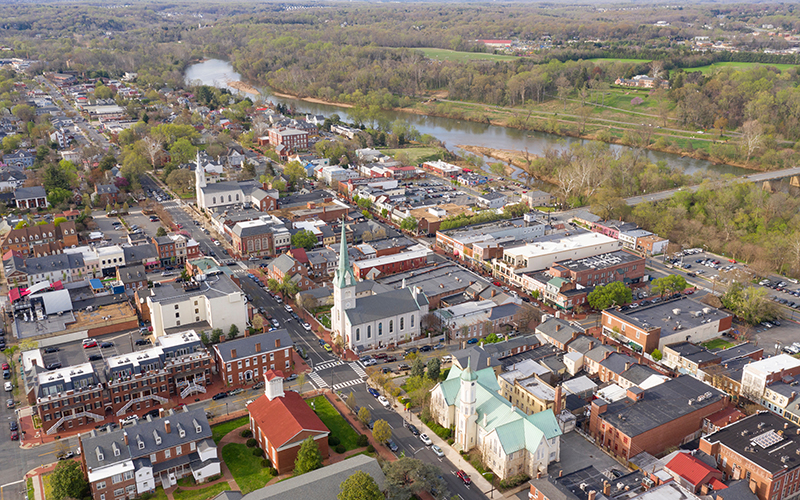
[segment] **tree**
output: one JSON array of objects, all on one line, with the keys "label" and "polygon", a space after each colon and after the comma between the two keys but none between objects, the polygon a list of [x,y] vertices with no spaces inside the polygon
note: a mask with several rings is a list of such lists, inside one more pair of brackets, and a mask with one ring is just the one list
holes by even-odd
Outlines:
[{"label": "tree", "polygon": [[371,475],[361,470],[357,471],[340,484],[340,492],[337,496],[337,500],[384,500],[385,498],[378,485]]},{"label": "tree", "polygon": [[258,314],[256,314],[253,318],[252,323],[253,327],[256,331],[257,333],[261,333],[264,331],[264,327],[265,321],[262,315]]},{"label": "tree", "polygon": [[442,477],[440,469],[432,464],[427,464],[417,459],[407,457],[403,457],[394,462],[387,463],[384,468],[384,473],[386,477],[386,483],[388,494],[388,500],[406,500],[422,491],[429,491],[434,488],[439,494],[439,498],[450,498],[445,494],[447,487]]},{"label": "tree", "polygon": [[156,232],[156,237],[162,237],[167,235],[167,233],[163,226],[159,226]]},{"label": "tree", "polygon": [[213,329],[211,334],[210,341],[213,343],[218,343],[222,337],[223,333],[222,329],[218,328],[214,328],[216,329]]},{"label": "tree", "polygon": [[415,377],[423,377],[425,373],[425,366],[423,361],[418,357],[413,360],[411,365],[410,376]]},{"label": "tree", "polygon": [[296,457],[294,473],[296,475],[300,475],[319,468],[322,466],[322,458],[317,444],[313,437],[311,435],[303,441]]},{"label": "tree", "polygon": [[721,297],[722,305],[743,321],[751,325],[755,325],[767,320],[774,319],[777,315],[777,308],[774,302],[770,298],[766,287],[746,286],[739,282],[734,282],[729,286],[727,292]]},{"label": "tree", "polygon": [[381,419],[375,422],[373,426],[372,433],[375,440],[380,443],[383,443],[390,439],[392,435],[392,430],[389,424],[385,420]]},{"label": "tree", "polygon": [[565,112],[566,110],[566,100],[571,90],[571,87],[568,79],[563,76],[559,76],[555,82],[557,89],[558,97],[562,102]]},{"label": "tree", "polygon": [[427,364],[427,374],[428,378],[435,381],[439,379],[441,366],[440,363],[440,359],[437,357],[432,357]]},{"label": "tree", "polygon": [[291,238],[291,242],[294,247],[299,248],[303,248],[309,250],[316,246],[318,242],[317,238],[312,231],[308,230],[301,230],[293,235]]},{"label": "tree", "polygon": [[371,419],[371,414],[369,409],[365,406],[364,406],[359,409],[358,414],[358,416],[357,414],[359,420],[363,425],[368,426],[369,423]]},{"label": "tree", "polygon": [[47,198],[49,202],[52,206],[57,206],[70,200],[73,194],[72,191],[58,187],[48,190]]},{"label": "tree", "polygon": [[22,137],[17,134],[5,136],[2,141],[2,148],[5,153],[10,153],[19,147],[20,142],[21,144]]},{"label": "tree", "polygon": [[150,136],[143,138],[142,143],[146,152],[150,158],[151,164],[155,172],[156,169],[156,160],[162,150],[161,142]]},{"label": "tree", "polygon": [[662,359],[663,355],[661,351],[657,348],[656,348],[651,352],[651,356],[654,360],[659,361]]},{"label": "tree", "polygon": [[416,232],[418,227],[418,222],[416,218],[412,216],[404,218],[400,225],[401,229],[411,232]]},{"label": "tree", "polygon": [[90,494],[88,482],[85,479],[79,463],[73,460],[59,462],[50,477],[50,482],[52,489],[54,500],[61,500],[68,498],[81,499],[89,496]]},{"label": "tree", "polygon": [[173,143],[169,150],[171,158],[171,162],[176,165],[187,163],[195,159],[197,154],[197,148],[186,138],[180,138]]},{"label": "tree", "polygon": [[685,279],[679,275],[670,275],[653,280],[651,287],[652,294],[658,294],[663,298],[664,295],[674,293],[681,292],[686,289],[688,285]]},{"label": "tree", "polygon": [[587,299],[592,308],[599,311],[606,309],[614,305],[622,305],[631,302],[632,298],[632,293],[630,289],[625,286],[622,282],[617,281],[596,287],[593,291],[588,294]]},{"label": "tree", "polygon": [[744,123],[741,128],[741,144],[746,153],[746,162],[749,160],[754,152],[759,149],[763,140],[763,128],[757,120],[751,120]]},{"label": "tree", "polygon": [[183,169],[177,169],[170,173],[166,180],[167,183],[170,188],[177,192],[184,193],[191,190],[194,186],[194,175],[189,170]]},{"label": "tree", "polygon": [[299,180],[306,178],[307,174],[306,170],[300,163],[296,161],[292,161],[285,166],[283,172],[286,177],[288,177],[289,183],[291,185],[296,185]]},{"label": "tree", "polygon": [[53,223],[55,227],[56,227],[60,226],[60,224],[67,221],[66,217],[58,217],[54,219]]},{"label": "tree", "polygon": [[228,339],[235,339],[239,332],[238,326],[236,324],[232,324],[230,327],[228,334]]},{"label": "tree", "polygon": [[72,181],[77,179],[77,175],[74,166],[71,162],[65,162],[63,161],[58,164],[51,164],[46,167],[44,174],[43,184],[47,193],[57,188],[60,188],[68,191],[72,189]]}]

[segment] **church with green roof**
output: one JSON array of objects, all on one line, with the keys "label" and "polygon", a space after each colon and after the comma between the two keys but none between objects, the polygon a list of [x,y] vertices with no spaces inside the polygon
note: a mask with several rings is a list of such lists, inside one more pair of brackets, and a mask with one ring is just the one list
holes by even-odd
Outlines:
[{"label": "church with green roof", "polygon": [[493,368],[486,368],[474,371],[469,363],[462,371],[456,365],[451,368],[446,380],[436,385],[431,391],[430,413],[438,424],[446,428],[454,428],[455,448],[461,451],[468,451],[476,448],[480,450],[485,464],[502,480],[521,473],[534,477],[539,472],[546,473],[550,463],[560,460],[560,437],[562,433],[552,409],[528,415],[500,395],[500,388]]}]

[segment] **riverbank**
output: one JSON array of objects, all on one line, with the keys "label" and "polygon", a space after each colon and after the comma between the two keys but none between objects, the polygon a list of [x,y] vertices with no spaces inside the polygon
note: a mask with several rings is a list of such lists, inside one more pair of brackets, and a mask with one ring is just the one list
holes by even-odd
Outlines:
[{"label": "riverbank", "polygon": [[[460,120],[526,131],[539,132],[565,137],[603,142],[610,144],[631,147],[622,138],[609,134],[602,134],[588,131],[581,133],[572,127],[581,125],[574,121],[561,118],[555,113],[545,118],[541,116],[529,114],[524,123],[535,120],[546,126],[525,126],[511,121],[518,121],[519,115],[514,113],[521,113],[525,110],[519,110],[458,101],[459,106],[470,108],[471,113],[457,111],[449,113],[437,109],[436,102],[417,105],[425,108],[416,107],[394,108],[394,111],[424,116],[429,116]],[[672,134],[653,134],[653,143],[642,149],[677,155],[684,157],[707,161],[715,164],[732,166],[756,172],[765,172],[766,170],[747,164],[713,156],[703,149],[688,150],[673,146],[660,147],[656,144],[658,136],[687,141],[702,141],[707,144],[718,142],[713,139],[699,138],[693,137],[689,138]],[[610,131],[614,129],[623,132],[632,130],[627,128],[592,124],[596,129]],[[489,113],[511,115],[506,118],[489,117]]]},{"label": "riverbank", "polygon": [[[468,152],[496,159],[506,163],[505,170],[506,175],[511,176],[515,170],[510,165],[517,167],[523,171],[524,175],[528,175],[528,160],[532,161],[539,157],[529,153],[526,160],[526,153],[513,150],[507,150],[481,146],[457,145],[456,147]],[[548,176],[534,175],[530,176],[544,182],[558,187],[558,180]]]},{"label": "riverbank", "polygon": [[226,85],[240,91],[250,94],[257,95],[261,95],[260,91],[254,87],[243,82],[238,80],[227,80]]},{"label": "riverbank", "polygon": [[295,99],[317,104],[329,105],[336,106],[344,108],[351,108],[354,106],[351,104],[341,103],[330,101],[325,100],[317,98],[307,97],[302,97],[294,95],[278,92],[270,89],[270,93],[275,96],[290,99]]}]

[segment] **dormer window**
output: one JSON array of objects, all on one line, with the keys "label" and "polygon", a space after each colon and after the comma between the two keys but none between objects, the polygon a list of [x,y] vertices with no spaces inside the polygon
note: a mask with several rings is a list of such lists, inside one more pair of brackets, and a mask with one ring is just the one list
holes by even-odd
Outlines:
[{"label": "dormer window", "polygon": [[112,449],[115,457],[116,457],[120,456],[121,450],[117,444],[116,442],[112,444]]},{"label": "dormer window", "polygon": [[156,445],[160,445],[161,443],[161,438],[157,431],[155,430],[153,430],[153,434]]},{"label": "dormer window", "polygon": [[97,458],[100,462],[104,461],[104,455],[102,449],[99,447],[97,447],[95,451],[96,451]]},{"label": "dormer window", "polygon": [[139,450],[143,450],[145,448],[145,444],[143,440],[140,436],[137,435],[137,442],[138,448]]},{"label": "dormer window", "polygon": [[202,428],[198,421],[195,419],[193,419],[193,424],[195,428],[195,432],[199,434],[200,433],[202,432]]},{"label": "dormer window", "polygon": [[180,438],[184,438],[186,435],[184,428],[180,425],[178,423],[177,428],[178,429]]}]

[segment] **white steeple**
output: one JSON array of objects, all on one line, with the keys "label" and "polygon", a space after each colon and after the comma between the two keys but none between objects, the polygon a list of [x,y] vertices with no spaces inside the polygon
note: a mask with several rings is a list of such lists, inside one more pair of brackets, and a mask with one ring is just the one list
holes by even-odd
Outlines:
[{"label": "white steeple", "polygon": [[271,401],[276,398],[284,396],[283,385],[283,380],[284,380],[282,372],[278,370],[269,370],[264,373],[265,385],[265,396]]},{"label": "white steeple", "polygon": [[334,277],[333,286],[334,305],[332,311],[333,338],[339,335],[343,336],[345,345],[349,348],[353,346],[353,339],[349,339],[346,324],[345,311],[356,307],[355,287],[355,278],[351,267],[349,263],[349,256],[347,247],[345,226],[342,220],[341,239],[339,261],[339,265]]},{"label": "white steeple", "polygon": [[[200,152],[198,148],[196,160],[195,177],[196,186],[195,184],[197,197],[199,202],[201,198],[201,188],[206,188],[206,182],[205,173],[200,157]],[[197,204],[200,206],[200,203]]]}]

